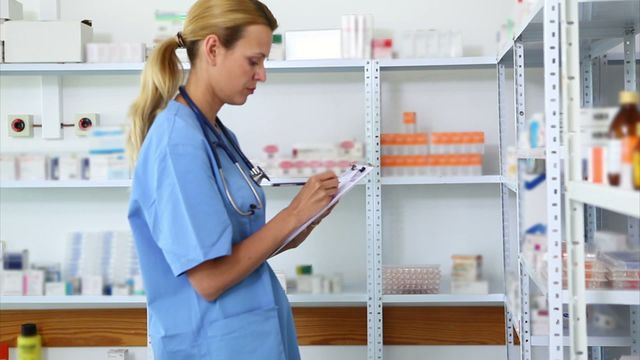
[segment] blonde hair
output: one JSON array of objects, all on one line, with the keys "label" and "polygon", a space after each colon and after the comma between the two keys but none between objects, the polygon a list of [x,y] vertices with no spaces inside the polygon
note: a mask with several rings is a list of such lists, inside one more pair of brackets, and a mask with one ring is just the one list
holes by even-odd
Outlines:
[{"label": "blonde hair", "polygon": [[[225,48],[231,49],[243,35],[244,28],[250,25],[266,25],[273,31],[277,28],[278,24],[272,13],[264,4],[257,0],[197,0],[190,9],[185,20],[184,30],[181,34],[181,41],[186,49],[190,61],[193,67],[196,58],[199,42],[211,34],[216,34]],[[175,52],[179,45],[178,36],[163,41],[151,54],[142,73],[140,94],[131,106],[129,113],[132,122],[128,137],[128,152],[131,162],[135,165],[140,148],[155,118],[175,96],[183,80],[183,68],[177,57]]]}]

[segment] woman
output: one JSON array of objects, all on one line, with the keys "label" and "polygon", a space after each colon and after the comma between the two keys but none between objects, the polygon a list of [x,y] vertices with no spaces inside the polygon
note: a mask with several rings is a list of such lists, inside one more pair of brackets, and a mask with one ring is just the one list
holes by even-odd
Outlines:
[{"label": "woman", "polygon": [[[291,232],[328,204],[337,191],[338,181],[334,173],[328,172],[312,177],[287,207],[265,224],[264,194],[252,177],[252,166],[240,151],[236,138],[221,122],[217,115],[223,104],[242,105],[255,90],[257,83],[266,81],[264,62],[270,50],[272,33],[278,24],[268,8],[257,0],[197,0],[188,13],[183,32],[159,45],[150,58],[143,72],[141,92],[131,109],[132,125],[129,141],[131,157],[136,166],[129,211],[129,220],[135,238],[147,295],[150,337],[156,360],[203,359],[300,359],[289,303],[273,272],[266,261]],[[174,50],[185,46],[191,63],[191,69],[186,85],[179,88],[182,73]],[[298,246],[310,234],[311,226],[282,251]]]}]

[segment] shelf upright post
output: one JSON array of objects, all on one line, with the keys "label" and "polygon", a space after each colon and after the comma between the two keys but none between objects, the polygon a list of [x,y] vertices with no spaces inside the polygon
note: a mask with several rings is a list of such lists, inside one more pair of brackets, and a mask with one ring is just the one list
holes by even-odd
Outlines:
[{"label": "shelf upright post", "polygon": [[[525,83],[524,66],[525,62],[524,43],[520,37],[514,41],[513,55],[514,73],[514,99],[516,146],[519,146],[520,132],[526,127],[525,96]],[[517,267],[520,285],[520,307],[521,311],[520,322],[520,338],[521,359],[526,360],[531,360],[530,304],[529,276],[519,260]],[[516,210],[518,219],[517,222],[517,239],[516,243],[518,259],[521,253],[520,244],[523,239],[524,232],[521,226],[523,223],[522,218],[520,182],[524,177],[523,171],[523,167],[519,159],[517,164],[518,174],[517,189],[518,187]]]},{"label": "shelf upright post", "polygon": [[522,314],[520,332],[521,360],[532,360],[531,345],[531,333],[530,320],[531,316],[530,311],[530,280],[523,263],[519,261],[520,284],[521,296],[520,295]]},{"label": "shelf upright post", "polygon": [[[562,69],[562,100],[567,150],[565,169],[567,181],[577,181],[581,179],[581,166],[580,161],[571,161],[580,158],[580,134],[579,113],[581,98],[580,80],[579,17],[577,0],[561,0],[561,6]],[[569,295],[568,304],[569,310],[570,356],[571,360],[584,360],[588,359],[585,290],[584,245],[585,241],[584,230],[584,204],[566,198],[566,206],[568,210],[566,234],[567,238],[567,265]]]},{"label": "shelf upright post", "polygon": [[[625,90],[633,91],[637,91],[638,87],[638,80],[636,70],[636,64],[635,29],[631,28],[625,31],[623,47],[624,55],[624,72]],[[633,304],[630,308],[630,327],[632,343],[631,350],[631,355],[640,355],[640,340],[638,340],[640,336],[640,306]],[[630,239],[638,239],[640,236],[640,218],[628,217],[628,234]]]},{"label": "shelf upright post", "polygon": [[[499,62],[497,65],[498,115],[499,143],[499,154],[500,174],[503,180],[502,184],[500,185],[501,207],[502,222],[503,270],[504,288],[508,290],[508,274],[512,266],[511,260],[512,260],[510,237],[510,226],[508,208],[509,190],[504,181],[506,178],[506,161],[504,131],[503,125],[505,121],[505,88],[506,84],[505,65]],[[512,315],[509,306],[508,298],[504,307],[505,325],[505,337],[507,349],[507,359],[510,359],[510,351],[514,344]]]},{"label": "shelf upright post", "polygon": [[[587,46],[582,51],[584,55],[581,59],[580,65],[582,94],[582,108],[590,108],[594,107],[594,93],[593,72],[594,68],[591,50],[591,46]],[[595,234],[599,227],[599,223],[602,218],[601,210],[594,206],[590,205],[585,205],[586,242],[593,243]],[[591,10],[591,3],[587,9]]]},{"label": "shelf upright post", "polygon": [[365,94],[365,133],[368,162],[374,166],[374,170],[368,177],[366,188],[367,238],[367,330],[368,337],[367,348],[368,360],[383,360],[383,342],[382,281],[382,220],[381,187],[380,152],[381,114],[380,95],[380,68],[378,60],[367,60],[364,70]]},{"label": "shelf upright post", "polygon": [[560,135],[560,45],[559,22],[560,2],[556,0],[545,0],[544,5],[543,43],[544,47],[544,73],[546,157],[545,169],[546,173],[547,231],[548,250],[547,258],[549,325],[549,360],[563,360],[563,319],[562,296],[562,252],[561,245],[562,237],[561,198],[562,190],[561,186]]},{"label": "shelf upright post", "polygon": [[630,91],[635,91],[638,89],[636,71],[636,61],[635,36],[635,30],[632,28],[630,28],[625,31],[623,47],[624,55],[624,72],[625,90]]}]

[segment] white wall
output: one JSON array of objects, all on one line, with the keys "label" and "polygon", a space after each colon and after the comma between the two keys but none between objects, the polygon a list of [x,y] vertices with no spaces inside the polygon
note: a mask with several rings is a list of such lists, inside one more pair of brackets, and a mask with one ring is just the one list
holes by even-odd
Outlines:
[{"label": "white wall", "polygon": [[[448,277],[451,254],[463,252],[480,253],[485,256],[485,271],[490,279],[492,291],[502,291],[499,194],[497,185],[460,186],[437,186],[385,187],[383,191],[384,263],[439,263]],[[352,137],[363,138],[364,99],[362,73],[333,74],[272,74],[245,106],[224,108],[221,116],[239,136],[243,147],[254,158],[267,143],[320,142]],[[408,0],[296,1],[273,0],[266,1],[280,22],[279,31],[339,27],[340,15],[348,13],[370,13],[374,15],[377,35],[396,37],[404,30],[422,28],[456,29],[462,32],[467,56],[495,56],[495,31],[510,12],[511,1],[412,1]],[[402,111],[417,111],[419,124],[428,130],[484,130],[487,134],[488,150],[485,171],[491,174],[497,174],[497,134],[495,70],[465,72],[443,71],[383,74],[382,102],[383,130],[396,131]],[[0,237],[14,249],[29,247],[34,261],[62,260],[66,235],[73,230],[126,229],[127,189],[4,190],[0,192]],[[349,195],[301,248],[274,259],[271,265],[292,275],[295,264],[312,263],[317,272],[344,272],[347,287],[363,289],[366,272],[364,189],[360,188]],[[100,41],[152,41],[154,30],[154,10],[186,10],[191,3],[173,0],[111,1],[61,0],[62,19],[92,19],[95,38]],[[64,76],[63,105],[64,121],[68,122],[76,112],[99,112],[103,124],[119,124],[125,121],[128,106],[138,91],[138,76],[127,75],[107,76]],[[2,152],[29,151],[67,151],[84,149],[88,144],[75,138],[72,130],[65,129],[64,141],[43,141],[37,129],[34,139],[18,140],[7,137],[5,119],[8,113],[40,113],[39,77],[2,77],[0,103],[0,148]],[[400,359],[501,358],[504,353],[502,347],[390,347],[385,350],[385,358]],[[304,347],[304,359],[352,359],[366,357],[365,347]],[[106,349],[49,349],[49,359],[105,358]],[[287,205],[294,194],[294,189],[267,189],[269,216]],[[37,19],[39,0],[23,0],[27,18]],[[145,353],[136,348],[135,359]]]}]

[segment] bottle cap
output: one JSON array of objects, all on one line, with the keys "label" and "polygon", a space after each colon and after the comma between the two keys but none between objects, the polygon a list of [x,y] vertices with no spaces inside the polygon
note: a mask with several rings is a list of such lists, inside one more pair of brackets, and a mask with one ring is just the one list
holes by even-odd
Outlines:
[{"label": "bottle cap", "polygon": [[275,44],[282,44],[282,35],[280,34],[273,34],[272,37],[272,43]]},{"label": "bottle cap", "polygon": [[36,324],[30,323],[26,323],[21,325],[21,336],[27,336],[25,337],[36,336],[37,334],[37,329]]},{"label": "bottle cap", "polygon": [[640,101],[640,94],[637,93],[639,92],[629,91],[621,91],[619,94],[619,101],[620,105],[633,104],[638,104]]}]

